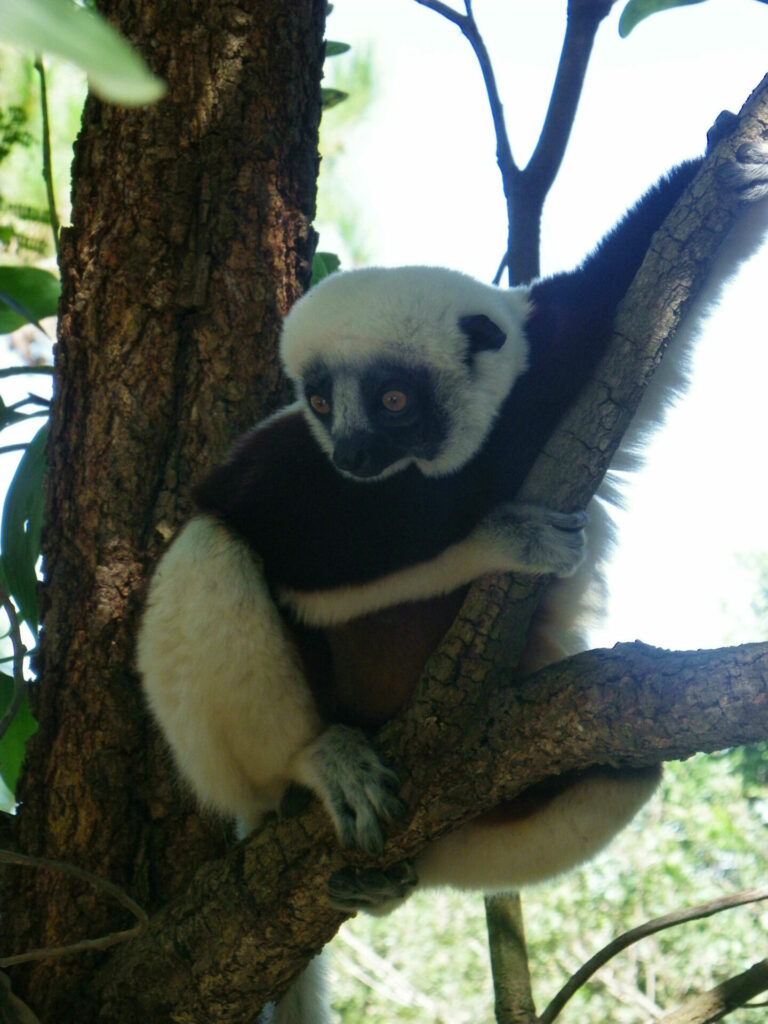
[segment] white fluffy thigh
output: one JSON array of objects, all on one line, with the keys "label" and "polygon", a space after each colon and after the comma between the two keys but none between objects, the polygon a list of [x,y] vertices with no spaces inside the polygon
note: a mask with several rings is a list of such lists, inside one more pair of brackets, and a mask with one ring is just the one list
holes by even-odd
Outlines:
[{"label": "white fluffy thigh", "polygon": [[437,841],[418,858],[415,864],[421,886],[449,885],[465,889],[478,889],[489,892],[513,889],[556,876],[591,858],[623,828],[652,794],[659,780],[660,770],[650,769],[643,772],[604,775],[589,773],[526,817],[505,822],[473,823]]},{"label": "white fluffy thigh", "polygon": [[153,578],[138,640],[138,663],[149,704],[171,746],[181,775],[190,783],[202,805],[239,820],[241,828],[251,829],[266,811],[276,806],[289,778],[290,759],[318,735],[322,727],[296,653],[270,595],[258,565],[249,548],[209,517],[199,516],[190,521],[164,555]]}]

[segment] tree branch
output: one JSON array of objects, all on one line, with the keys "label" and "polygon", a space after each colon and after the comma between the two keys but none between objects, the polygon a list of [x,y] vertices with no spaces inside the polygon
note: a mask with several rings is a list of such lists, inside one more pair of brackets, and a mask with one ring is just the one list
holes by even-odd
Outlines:
[{"label": "tree branch", "polygon": [[[388,842],[385,864],[412,857],[431,840],[553,774],[585,768],[595,763],[640,766],[761,739],[768,733],[768,643],[709,652],[668,653],[639,644],[618,645],[611,651],[591,651],[537,673],[516,686],[487,690],[468,723],[463,683],[473,683],[483,670],[483,610],[472,602],[450,634],[463,634],[463,653],[457,666],[442,652],[433,659],[430,674],[449,699],[418,700],[383,732],[381,746],[384,758],[400,772],[411,817]],[[303,961],[333,936],[342,918],[319,896],[331,873],[348,861],[341,855],[325,813],[317,805],[300,818],[271,822],[220,860],[201,866],[188,891],[151,920],[149,931],[115,954],[103,977],[102,1018],[104,1024],[119,1021],[124,1011],[121,994],[130,991],[136,1016],[172,1010],[179,1024],[208,1019],[245,1020],[254,1007],[285,986]]]},{"label": "tree branch", "polygon": [[501,173],[503,190],[507,204],[508,218],[508,236],[510,247],[512,236],[512,205],[515,184],[521,173],[514,160],[505,121],[503,107],[498,89],[490,56],[473,14],[470,0],[465,0],[466,15],[462,15],[439,0],[416,0],[417,3],[432,10],[457,25],[470,44],[477,59],[483,78],[490,107],[496,140],[497,162]]},{"label": "tree branch", "polygon": [[521,172],[514,159],[490,56],[473,14],[471,0],[465,0],[466,14],[462,14],[440,0],[415,0],[418,4],[432,10],[456,25],[471,45],[482,73],[496,136],[497,157],[507,209],[507,249],[494,279],[497,284],[506,265],[509,271],[509,284],[520,284],[531,280],[539,274],[539,234],[543,203],[561,163],[570,135],[597,29],[612,7],[615,0],[568,0],[567,23],[561,55],[546,117],[536,148],[526,168]]},{"label": "tree branch", "polygon": [[119,887],[109,881],[81,868],[64,862],[20,854],[10,850],[0,849],[0,863],[59,872],[70,875],[99,889],[117,901],[132,913],[137,920],[136,925],[129,929],[111,933],[96,939],[83,939],[65,946],[40,948],[0,957],[0,967],[6,967],[31,961],[51,959],[87,951],[103,950],[138,936],[147,927],[148,919],[144,910]]},{"label": "tree branch", "polygon": [[676,1010],[663,1018],[658,1024],[713,1024],[724,1017],[734,1009],[746,1005],[756,995],[768,990],[768,959],[764,959],[740,974],[723,982],[710,991],[692,997]]},{"label": "tree branch", "polygon": [[418,4],[432,10],[453,23],[464,31],[464,26],[470,16],[462,14],[440,0],[415,0]]},{"label": "tree branch", "polygon": [[508,892],[485,896],[485,905],[495,1000],[495,1017],[497,1024],[536,1024],[537,1020],[530,975],[521,900],[518,892]]},{"label": "tree branch", "polygon": [[569,0],[566,30],[556,76],[544,124],[535,149],[528,164],[522,171],[505,178],[508,216],[508,237],[507,250],[496,276],[498,282],[504,266],[509,270],[509,285],[525,283],[540,275],[540,228],[543,205],[562,161],[574,121],[597,29],[613,5],[614,0]]},{"label": "tree branch", "polygon": [[529,180],[529,188],[542,204],[559,168],[566,149],[579,101],[597,29],[612,7],[615,0],[569,0],[566,31],[555,81],[543,127],[537,145],[524,173]]}]

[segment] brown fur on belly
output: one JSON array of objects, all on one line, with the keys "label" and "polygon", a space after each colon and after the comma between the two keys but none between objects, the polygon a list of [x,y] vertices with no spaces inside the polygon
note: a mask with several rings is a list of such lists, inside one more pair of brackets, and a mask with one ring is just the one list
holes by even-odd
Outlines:
[{"label": "brown fur on belly", "polygon": [[403,604],[360,617],[340,626],[319,630],[298,627],[293,630],[307,670],[307,675],[321,713],[328,720],[374,729],[395,715],[412,694],[422,674],[425,665],[452,623],[464,599],[466,587],[450,594],[427,601]]}]

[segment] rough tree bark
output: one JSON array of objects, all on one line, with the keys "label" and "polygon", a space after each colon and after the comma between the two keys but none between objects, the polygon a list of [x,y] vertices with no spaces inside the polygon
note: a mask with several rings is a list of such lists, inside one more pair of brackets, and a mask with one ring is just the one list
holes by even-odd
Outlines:
[{"label": "rough tree bark", "polygon": [[[46,571],[43,655],[33,701],[41,728],[29,752],[19,794],[23,804],[15,832],[19,850],[73,862],[121,884],[149,909],[166,902],[201,861],[223,852],[224,828],[200,821],[169,772],[168,756],[149,725],[132,669],[134,635],[144,578],[166,539],[188,512],[190,487],[236,435],[280,401],[282,383],[274,351],[279,320],[307,283],[312,250],[325,0],[236,0],[232,3],[105,0],[100,6],[169,84],[169,96],[152,108],[128,111],[88,100],[74,165],[73,226],[62,239],[63,292],[51,437],[44,554]],[[2,947],[8,953],[95,936],[125,925],[125,913],[88,887],[47,871],[15,871],[5,878]],[[17,970],[14,987],[45,1021],[96,1020],[89,984],[96,958],[88,955]]]}]

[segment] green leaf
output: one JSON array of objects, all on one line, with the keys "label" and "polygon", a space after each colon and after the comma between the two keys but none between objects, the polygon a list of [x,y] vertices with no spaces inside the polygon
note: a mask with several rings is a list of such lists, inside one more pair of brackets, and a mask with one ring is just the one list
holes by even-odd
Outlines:
[{"label": "green leaf", "polygon": [[326,47],[325,54],[326,58],[336,56],[348,52],[351,48],[350,44],[336,41],[326,40]]},{"label": "green leaf", "polygon": [[0,549],[2,553],[3,576],[7,588],[16,602],[23,618],[35,633],[38,627],[37,586],[36,566],[40,553],[40,543],[43,515],[43,480],[45,468],[45,448],[48,429],[46,424],[35,435],[21,459],[7,492],[0,525]]},{"label": "green leaf", "polygon": [[663,10],[705,2],[702,0],[629,0],[621,15],[619,23],[619,33],[621,37],[626,37],[638,23],[651,15]]},{"label": "green leaf", "polygon": [[[6,732],[0,739],[0,775],[8,789],[14,794],[24,756],[27,740],[38,730],[38,724],[31,712],[27,696],[25,696]],[[4,673],[0,673],[0,716],[9,705],[13,695],[14,686],[13,679]]]},{"label": "green leaf", "polygon": [[315,252],[313,259],[310,287],[339,269],[340,265],[340,259],[336,254],[325,252]]},{"label": "green leaf", "polygon": [[328,109],[342,102],[348,98],[348,93],[342,91],[337,89],[329,88],[321,88],[321,101],[323,109]]},{"label": "green leaf", "polygon": [[34,267],[16,266],[1,266],[0,271],[0,333],[9,333],[29,322],[34,322],[57,313],[60,290],[60,280],[49,272]]},{"label": "green leaf", "polygon": [[0,398],[0,431],[11,425],[21,422],[28,417],[8,408],[4,401]]},{"label": "green leaf", "polygon": [[127,105],[150,104],[162,97],[167,88],[164,82],[151,73],[143,60],[127,42],[101,15],[70,0],[3,0],[0,4],[0,39],[33,53],[44,51],[60,57],[82,68],[87,72],[91,89],[104,100]]}]

